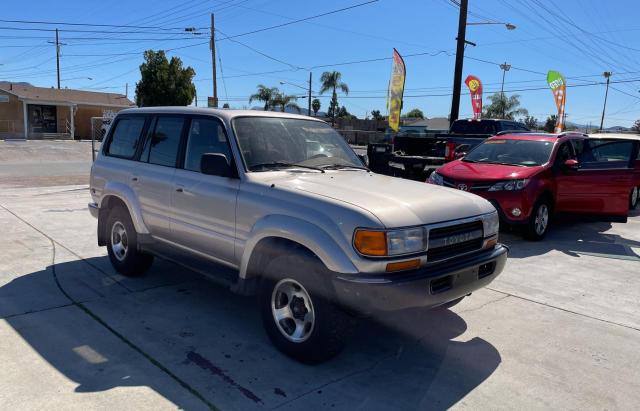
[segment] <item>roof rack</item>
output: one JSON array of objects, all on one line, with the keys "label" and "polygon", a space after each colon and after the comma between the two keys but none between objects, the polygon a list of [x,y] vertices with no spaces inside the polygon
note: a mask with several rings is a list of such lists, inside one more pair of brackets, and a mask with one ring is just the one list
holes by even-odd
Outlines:
[{"label": "roof rack", "polygon": [[508,130],[504,130],[506,131],[501,131],[495,134],[495,136],[499,136],[509,134],[534,134],[536,135],[541,134],[545,134],[547,133],[542,133],[530,131],[518,130],[514,130],[510,131]]},{"label": "roof rack", "polygon": [[580,132],[574,131],[564,131],[566,132],[559,133],[557,136],[558,138],[570,135],[578,135],[584,137],[589,137],[588,134]]}]

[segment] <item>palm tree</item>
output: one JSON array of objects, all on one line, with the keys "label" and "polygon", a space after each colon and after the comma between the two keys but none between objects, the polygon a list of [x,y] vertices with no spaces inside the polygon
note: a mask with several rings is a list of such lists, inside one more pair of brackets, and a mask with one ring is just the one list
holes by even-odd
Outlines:
[{"label": "palm tree", "polygon": [[[319,99],[318,100],[317,98],[312,100],[312,109],[314,113],[314,116],[317,116],[317,112],[319,111],[321,107],[321,103]],[[640,120],[639,121],[640,123]]]},{"label": "palm tree", "polygon": [[515,94],[509,97],[508,98],[501,93],[496,93],[488,97],[491,102],[491,104],[486,107],[483,114],[483,117],[490,118],[501,118],[510,120],[514,120],[516,117],[527,116],[529,111],[520,107],[519,95]]},{"label": "palm tree", "polygon": [[320,94],[330,90],[332,91],[332,97],[329,108],[328,113],[332,120],[332,127],[335,122],[335,118],[339,107],[338,103],[336,90],[339,89],[347,95],[349,91],[348,85],[341,81],[341,73],[337,71],[333,71],[331,72],[324,72],[321,76],[320,80],[322,84],[320,90]]},{"label": "palm tree", "polygon": [[272,105],[275,109],[275,107],[280,106],[281,112],[285,112],[285,108],[295,109],[299,114],[302,109],[294,102],[297,101],[297,97],[292,95],[287,95],[283,93],[277,92],[272,101]]},{"label": "palm tree", "polygon": [[249,103],[255,100],[264,102],[264,110],[267,111],[271,109],[274,105],[274,99],[279,92],[277,88],[274,87],[270,88],[260,83],[257,87],[257,93],[250,96]]}]

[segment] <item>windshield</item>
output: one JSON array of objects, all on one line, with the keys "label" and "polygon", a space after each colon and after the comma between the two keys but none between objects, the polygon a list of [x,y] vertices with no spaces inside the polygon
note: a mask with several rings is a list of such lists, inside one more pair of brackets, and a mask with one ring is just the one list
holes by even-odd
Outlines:
[{"label": "windshield", "polygon": [[363,168],[363,164],[345,141],[343,137],[325,123],[316,121],[286,118],[260,117],[240,117],[232,121],[240,149],[246,166],[249,171],[263,171],[277,167],[292,167],[297,165],[309,168],[350,167]]},{"label": "windshield", "polygon": [[521,166],[537,166],[548,163],[554,143],[553,141],[523,140],[501,139],[490,139],[479,145],[464,157],[463,161],[470,162],[502,164]]}]

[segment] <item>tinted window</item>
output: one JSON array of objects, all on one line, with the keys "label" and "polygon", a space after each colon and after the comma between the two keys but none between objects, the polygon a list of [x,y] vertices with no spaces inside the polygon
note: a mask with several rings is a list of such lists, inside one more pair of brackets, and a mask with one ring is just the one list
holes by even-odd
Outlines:
[{"label": "tinted window", "polygon": [[451,133],[458,134],[495,134],[496,130],[495,123],[492,121],[463,120],[456,120],[453,124],[451,128]]},{"label": "tinted window", "polygon": [[159,117],[156,123],[155,129],[152,135],[149,150],[148,163],[175,167],[179,148],[184,119],[177,117]]},{"label": "tinted window", "polygon": [[578,160],[582,168],[597,169],[628,167],[634,147],[634,141],[611,141],[595,139],[591,140],[584,140],[583,152],[578,155]]},{"label": "tinted window", "polygon": [[224,154],[230,162],[231,156],[229,147],[224,130],[218,121],[210,119],[193,119],[191,122],[187,144],[184,169],[200,172],[200,168],[201,156],[206,153],[215,153]]},{"label": "tinted window", "polygon": [[112,134],[111,140],[109,144],[107,154],[127,158],[132,158],[134,155],[138,146],[144,125],[145,121],[145,117],[130,117],[119,119]]},{"label": "tinted window", "polygon": [[572,152],[570,143],[568,141],[563,143],[562,143],[558,149],[556,156],[555,165],[558,166],[564,163],[566,160],[571,159],[574,157]]}]

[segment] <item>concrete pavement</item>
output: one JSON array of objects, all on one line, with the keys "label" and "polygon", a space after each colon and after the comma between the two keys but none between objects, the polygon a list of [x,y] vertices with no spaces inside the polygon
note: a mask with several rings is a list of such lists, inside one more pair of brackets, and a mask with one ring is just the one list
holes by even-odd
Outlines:
[{"label": "concrete pavement", "polygon": [[146,276],[133,279],[120,276],[111,268],[104,248],[97,247],[95,238],[96,222],[87,212],[86,203],[90,200],[86,185],[18,186],[0,175],[0,251],[0,363],[0,409],[66,408],[89,409],[217,409],[232,410],[263,409],[396,409],[401,410],[458,408],[525,409],[635,409],[640,399],[640,213],[636,212],[627,224],[564,222],[553,228],[545,242],[531,244],[508,232],[501,237],[513,249],[505,272],[487,289],[475,293],[453,309],[432,311],[408,310],[361,323],[347,349],[332,361],[311,368],[287,359],[273,348],[262,329],[257,306],[253,298],[238,297],[183,268],[158,260]]}]

